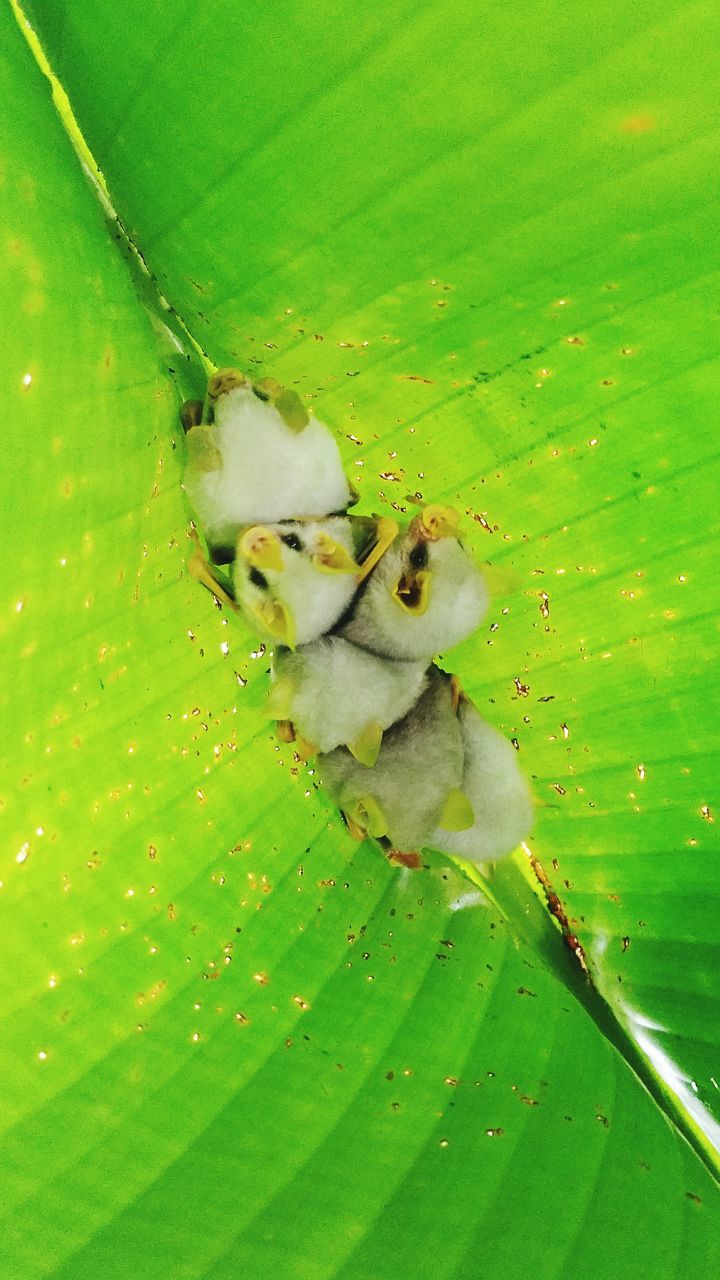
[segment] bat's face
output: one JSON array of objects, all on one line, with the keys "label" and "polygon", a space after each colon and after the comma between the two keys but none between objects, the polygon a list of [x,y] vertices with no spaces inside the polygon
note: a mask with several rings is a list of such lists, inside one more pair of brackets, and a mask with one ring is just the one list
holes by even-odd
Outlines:
[{"label": "bat's face", "polygon": [[352,541],[347,520],[330,518],[322,521],[290,521],[272,525],[253,526],[243,531],[238,540],[234,571],[236,596],[254,624],[278,642],[291,648],[308,643],[331,628],[350,603],[357,585],[358,566],[352,557]]},{"label": "bat's face", "polygon": [[412,520],[402,536],[390,546],[372,575],[354,613],[343,626],[342,633],[349,640],[383,656],[415,661],[432,657],[459,642],[476,627],[484,611],[487,598],[482,576],[461,543],[457,527],[459,518],[454,509],[434,505],[427,507]]},{"label": "bat's face", "polygon": [[399,552],[400,565],[397,579],[391,589],[392,598],[407,614],[419,616],[426,612],[430,601],[430,594],[433,571],[445,558],[443,551],[449,540],[457,544],[458,513],[452,508],[433,504],[427,506],[411,523]]}]

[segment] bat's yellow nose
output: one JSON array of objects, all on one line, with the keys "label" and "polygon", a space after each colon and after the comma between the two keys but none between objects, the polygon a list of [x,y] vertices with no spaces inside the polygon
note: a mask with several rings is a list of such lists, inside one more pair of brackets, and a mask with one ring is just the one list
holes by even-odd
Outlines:
[{"label": "bat's yellow nose", "polygon": [[253,526],[241,535],[238,544],[238,552],[248,563],[260,569],[271,569],[279,572],[283,570],[282,547],[280,539],[273,531],[263,526]]},{"label": "bat's yellow nose", "polygon": [[421,524],[425,536],[434,540],[446,537],[457,537],[460,515],[454,508],[438,504],[428,504],[421,513]]}]

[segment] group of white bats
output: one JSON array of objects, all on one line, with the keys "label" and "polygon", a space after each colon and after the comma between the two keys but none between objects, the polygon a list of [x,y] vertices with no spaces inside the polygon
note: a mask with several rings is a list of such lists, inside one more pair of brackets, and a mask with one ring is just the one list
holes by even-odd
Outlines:
[{"label": "group of white bats", "polygon": [[319,776],[355,838],[374,837],[391,860],[411,867],[421,865],[420,850],[433,849],[480,864],[511,852],[529,833],[533,820],[533,799],[510,742],[483,719],[454,678],[432,662],[477,629],[489,605],[483,574],[461,541],[458,513],[451,507],[428,503],[404,526],[386,517],[363,517],[347,512],[359,496],[344,474],[336,440],[329,428],[307,412],[298,394],[267,377],[253,383],[236,369],[223,369],[211,376],[205,401],[187,401],[180,412],[188,446],[184,486],[208,545],[208,557],[197,544],[189,569],[223,604],[242,613],[254,631],[274,646],[268,712],[278,723],[278,734],[306,759],[316,756]]}]

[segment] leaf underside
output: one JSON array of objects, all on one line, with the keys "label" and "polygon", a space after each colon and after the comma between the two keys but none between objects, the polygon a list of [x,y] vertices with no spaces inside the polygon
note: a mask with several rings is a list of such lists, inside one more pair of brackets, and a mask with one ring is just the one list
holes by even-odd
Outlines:
[{"label": "leaf underside", "polygon": [[[64,3],[27,10],[129,234],[152,274],[144,276],[89,187],[11,8],[3,9],[0,78],[13,112],[3,114],[0,271],[12,312],[3,342],[9,447],[2,475],[6,549],[2,613],[2,963],[0,967],[3,1251],[9,1277],[179,1277],[506,1278],[615,1277],[626,1253],[635,1278],[706,1277],[720,1265],[716,1185],[719,1061],[716,775],[718,448],[714,433],[718,265],[714,256],[717,97],[709,91],[718,42],[712,7],[605,6],[604,14],[536,2],[517,13],[403,3],[341,16],[328,4],[261,9],[244,32],[234,5],[129,4],[97,13]],[[592,974],[589,988],[541,899],[527,889],[525,855],[497,869],[485,892],[450,861],[429,853],[420,872],[390,867],[368,842],[355,847],[308,767],[275,740],[261,710],[270,655],[189,578],[179,401],[202,391],[207,366],[196,352],[285,383],[335,429],[364,513],[401,514],[414,494],[459,508],[469,543],[501,584],[483,630],[447,659],[485,716],[516,742],[540,806],[531,845]]]}]

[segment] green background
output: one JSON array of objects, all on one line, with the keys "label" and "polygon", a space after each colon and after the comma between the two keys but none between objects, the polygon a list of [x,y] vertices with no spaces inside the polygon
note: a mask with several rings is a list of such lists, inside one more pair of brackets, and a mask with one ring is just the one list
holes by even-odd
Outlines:
[{"label": "green background", "polygon": [[[2,681],[0,1057],[3,1277],[180,1277],[416,1278],[707,1277],[720,1266],[717,1170],[720,1127],[717,731],[718,305],[716,6],[529,4],[514,12],[467,4],[269,5],[252,14],[231,2],[128,4],[30,4],[28,14],[106,181],[114,208],[152,275],[145,277],[90,186],[11,8],[2,8],[0,197],[5,423]],[[455,504],[497,593],[484,627],[447,659],[485,715],[516,741],[539,804],[531,842],[583,946],[595,987],[585,982],[524,876],[524,855],[498,870],[487,897],[452,862],[435,855],[414,875],[388,867],[369,844],[354,847],[308,769],[277,745],[260,711],[269,655],[185,575],[188,544],[177,406],[205,378],[199,348],[212,362],[280,376],[333,425],[365,511],[404,510],[408,493]]]}]

